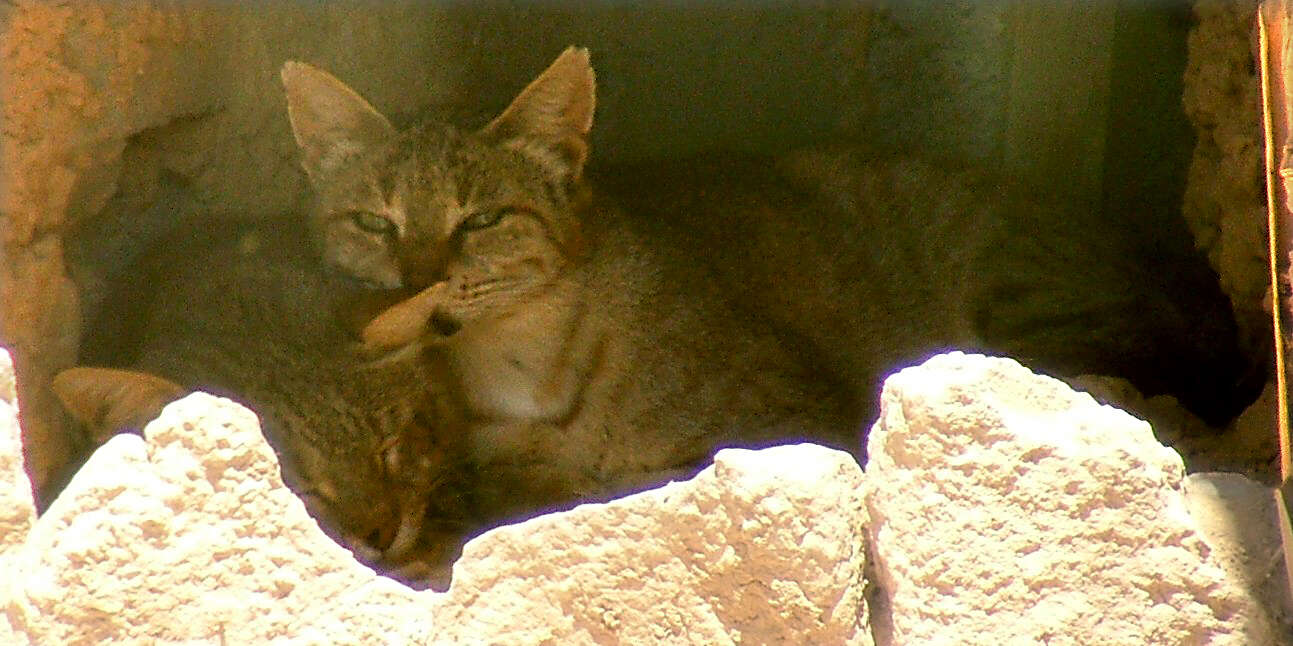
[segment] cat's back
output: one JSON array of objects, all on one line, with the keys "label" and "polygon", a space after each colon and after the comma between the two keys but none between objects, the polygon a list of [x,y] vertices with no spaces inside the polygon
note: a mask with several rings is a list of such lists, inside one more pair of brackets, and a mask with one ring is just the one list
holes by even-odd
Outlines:
[{"label": "cat's back", "polygon": [[[965,242],[987,236],[992,217],[972,197],[979,188],[971,175],[946,177],[935,165],[854,150],[816,150],[783,157],[715,153],[694,159],[605,168],[594,179],[623,205],[629,225],[646,244],[657,250],[671,282],[721,302],[776,336],[776,342],[811,363],[831,368],[820,373],[849,383],[856,401],[873,399],[876,376],[898,359],[916,359],[932,342],[946,346],[968,342],[973,336],[960,319],[928,313],[961,311],[965,293],[960,287],[976,246]],[[915,189],[936,183],[948,186],[934,203]],[[935,209],[945,214],[925,219]]]},{"label": "cat's back", "polygon": [[431,383],[424,366],[415,361],[375,362],[358,348],[358,339],[346,321],[345,310],[363,288],[323,268],[294,221],[286,218],[277,222],[252,224],[232,222],[178,234],[141,263],[137,274],[142,293],[135,314],[137,328],[123,338],[114,365],[152,373],[188,388],[233,397],[262,414],[273,442],[322,442],[338,446],[352,441],[365,446],[381,433],[396,433],[430,405]]},{"label": "cat's back", "polygon": [[820,147],[777,157],[722,155],[609,170],[600,179],[625,205],[636,228],[666,252],[678,271],[715,286],[739,308],[765,318],[787,338],[803,340],[864,399],[874,400],[881,379],[892,370],[951,347],[1011,354],[1040,369],[1063,374],[1100,373],[1127,377],[1148,393],[1169,393],[1191,401],[1222,400],[1217,410],[1195,409],[1216,420],[1232,413],[1242,398],[1247,366],[1238,348],[1233,315],[1205,261],[1190,248],[1166,253],[1154,234],[1110,219],[1090,205],[1076,203],[970,165],[849,145]]},{"label": "cat's back", "polygon": [[[137,275],[153,290],[139,305],[138,328],[126,337],[132,346],[118,362],[161,374],[187,386],[271,401],[318,393],[320,398],[337,393],[353,405],[357,394],[371,400],[380,395],[333,390],[377,390],[387,380],[386,375],[412,369],[395,362],[380,370],[363,368],[372,358],[358,351],[356,305],[369,293],[361,285],[329,270],[317,256],[296,219],[286,218],[256,223],[229,222],[182,234],[143,263]],[[350,378],[363,371],[364,379]],[[404,393],[390,392],[392,398]]]},{"label": "cat's back", "polygon": [[332,315],[347,291],[359,292],[341,279],[329,275],[313,253],[303,234],[290,222],[251,224],[227,223],[171,245],[141,273],[159,285],[155,299],[150,308],[148,323],[157,335],[189,333],[246,336],[248,341],[259,339],[278,344],[300,345],[306,348],[341,342],[343,332]]},{"label": "cat's back", "polygon": [[[957,294],[943,285],[933,290],[931,280],[963,272],[985,241],[1000,227],[1003,202],[1014,197],[1009,187],[966,169],[854,147],[822,148],[780,156],[717,153],[681,161],[654,162],[605,169],[598,179],[624,206],[633,228],[675,266],[719,282],[730,297],[771,314],[807,301],[844,303],[864,311],[874,307],[895,315],[888,303],[901,293],[903,300],[938,299],[927,306],[946,307]],[[862,286],[867,291],[828,291],[846,285]]]}]

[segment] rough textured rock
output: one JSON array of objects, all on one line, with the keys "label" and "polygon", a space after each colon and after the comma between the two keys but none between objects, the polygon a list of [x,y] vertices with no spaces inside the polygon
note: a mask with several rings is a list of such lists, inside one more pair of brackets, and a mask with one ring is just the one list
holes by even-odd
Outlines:
[{"label": "rough textured rock", "polygon": [[[233,402],[199,393],[174,403],[139,436],[119,435],[98,451],[33,527],[31,495],[20,468],[15,408],[0,401],[0,462],[5,509],[18,511],[0,537],[0,644],[199,643],[563,643],[766,643],[865,644],[875,643],[1292,644],[1265,616],[1285,599],[1269,490],[1235,475],[1194,476],[1182,487],[1180,459],[1152,440],[1148,425],[1009,361],[953,353],[892,376],[885,389],[883,414],[872,433],[867,479],[849,455],[812,445],[721,451],[712,465],[690,481],[493,530],[467,544],[448,593],[416,592],[374,574],[325,536],[281,481],[276,461],[250,412]],[[876,606],[863,598],[867,545],[875,556]],[[1288,616],[1276,616],[1281,632],[1292,628]]]},{"label": "rough textured rock", "polygon": [[30,482],[23,468],[22,455],[22,441],[18,417],[17,402],[13,387],[13,367],[8,353],[0,347],[0,558],[21,543],[35,521],[35,509]]},{"label": "rough textured rock", "polygon": [[1086,375],[1064,380],[1076,389],[1089,394],[1099,403],[1116,407],[1150,423],[1158,440],[1180,453],[1190,471],[1224,471],[1247,474],[1265,484],[1273,486],[1278,480],[1278,449],[1274,435],[1276,408],[1275,381],[1269,382],[1258,399],[1224,429],[1211,428],[1179,404],[1175,398],[1165,395],[1146,398],[1127,380],[1113,377]]},{"label": "rough textured rock", "polygon": [[15,628],[36,643],[91,644],[154,640],[171,643],[192,640],[263,643],[282,637],[317,643],[405,643],[426,631],[422,596],[359,565],[347,551],[323,535],[298,498],[283,487],[274,455],[260,435],[254,415],[233,402],[198,393],[173,404],[139,436],[119,435],[100,448],[33,528],[25,545],[9,560],[6,581],[21,582],[9,594],[7,613]]},{"label": "rough textured rock", "polygon": [[1272,490],[1235,473],[1196,473],[1186,477],[1184,484],[1187,504],[1200,532],[1213,550],[1213,556],[1233,580],[1248,590],[1271,615],[1285,644],[1293,643],[1293,601],[1287,588],[1280,535],[1277,523],[1277,509]]},{"label": "rough textured rock", "polygon": [[[19,424],[12,362],[8,353],[0,347],[0,573],[6,570],[5,564],[15,550],[23,544],[35,520],[35,505],[30,484],[22,463],[22,441]],[[30,641],[14,632],[6,615],[0,614],[0,644],[26,645]],[[10,585],[0,585],[0,607],[6,606],[10,589]]]},{"label": "rough textured rock", "polygon": [[1180,488],[1184,470],[1178,455],[1155,442],[1148,424],[1073,391],[1058,380],[1035,376],[1014,361],[950,353],[889,377],[882,396],[882,415],[869,435],[868,498],[877,583],[888,595],[894,643],[1209,644],[1270,644],[1274,638],[1268,617],[1219,567],[1190,517]]},{"label": "rough textured rock", "polygon": [[253,414],[233,402],[198,393],[173,404],[139,436],[120,435],[99,449],[34,527],[24,544],[4,559],[0,600],[16,634],[9,641],[0,622],[1,643],[93,644],[148,641],[179,642],[372,644],[376,643],[614,643],[797,643],[870,644],[862,581],[865,552],[862,471],[848,454],[804,444],[761,451],[724,451],[697,478],[602,505],[590,505],[489,532],[468,544],[449,593],[415,592],[369,571],[321,533],[298,499],[282,486],[275,457],[260,435]]},{"label": "rough textured rock", "polygon": [[720,450],[713,465],[688,482],[669,485],[603,505],[591,505],[492,531],[468,544],[455,568],[454,586],[434,605],[438,639],[447,643],[468,643],[487,633],[505,643],[604,644],[608,643],[781,644],[871,644],[862,581],[866,549],[861,471],[849,455],[809,444],[754,451]]},{"label": "rough textured rock", "polygon": [[1216,464],[1224,467],[1199,468],[1199,470],[1223,470],[1255,475],[1264,483],[1273,486],[1279,482],[1278,449],[1274,431],[1277,427],[1277,385],[1273,377],[1256,401],[1231,423],[1224,433],[1213,437],[1211,444],[1205,446],[1213,455],[1225,455],[1225,461],[1217,460]]},{"label": "rough textured rock", "polygon": [[1230,296],[1239,320],[1254,346],[1269,337],[1269,319],[1260,307],[1269,282],[1266,257],[1263,155],[1260,140],[1260,90],[1253,66],[1253,25],[1256,0],[1201,0],[1195,3],[1196,24],[1189,37],[1189,61],[1185,77],[1184,106],[1196,132],[1196,145],[1188,176],[1183,212],[1200,249],[1206,251],[1226,293]]},{"label": "rough textured rock", "polygon": [[1216,432],[1187,410],[1173,396],[1161,395],[1147,398],[1127,379],[1098,375],[1084,375],[1062,380],[1076,390],[1088,394],[1100,404],[1116,407],[1150,423],[1159,442],[1183,452],[1178,445],[1183,438]]},{"label": "rough textured rock", "polygon": [[4,349],[0,347],[0,400],[8,403],[16,408],[17,399],[16,378],[11,355]]}]

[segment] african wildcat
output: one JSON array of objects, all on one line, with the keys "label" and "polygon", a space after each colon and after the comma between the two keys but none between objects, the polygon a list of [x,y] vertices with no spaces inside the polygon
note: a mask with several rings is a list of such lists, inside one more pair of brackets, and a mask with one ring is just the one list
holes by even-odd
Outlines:
[{"label": "african wildcat", "polygon": [[448,385],[473,422],[469,441],[482,476],[479,495],[494,499],[498,513],[561,503],[576,497],[607,494],[679,469],[689,470],[723,444],[765,444],[797,437],[855,449],[860,419],[848,394],[761,321],[732,310],[715,286],[679,275],[667,252],[647,245],[612,212],[593,205],[580,179],[593,106],[593,79],[585,51],[570,49],[502,115],[478,133],[430,123],[400,134],[362,99],[331,76],[302,64],[288,63],[283,70],[291,122],[319,203],[312,222],[326,259],[339,270],[399,297],[441,281],[446,295],[432,316],[429,360],[449,375]]},{"label": "african wildcat", "polygon": [[365,335],[376,346],[416,348],[449,376],[448,387],[473,420],[470,438],[475,461],[497,473],[499,504],[540,505],[615,489],[694,467],[718,446],[809,439],[860,452],[859,435],[882,377],[899,365],[950,347],[1012,352],[1046,369],[1126,375],[1151,393],[1232,392],[1243,370],[1228,309],[1212,281],[1208,308],[1196,311],[1173,300],[1184,279],[1146,264],[1098,222],[1065,205],[1033,199],[1013,185],[963,169],[852,149],[806,151],[777,160],[732,158],[608,173],[602,179],[628,209],[618,209],[583,178],[594,105],[594,79],[585,50],[570,48],[495,119],[475,132],[429,123],[401,132],[339,80],[300,63],[283,67],[292,127],[319,200],[312,225],[329,264],[401,302],[374,320]]},{"label": "african wildcat", "polygon": [[[447,563],[449,555],[436,552],[454,549],[465,511],[451,483],[457,476],[452,455],[451,412],[442,408],[425,365],[406,360],[372,365],[355,351],[356,337],[340,318],[355,287],[348,281],[322,270],[297,226],[290,221],[256,226],[221,224],[207,217],[199,231],[182,230],[137,264],[108,317],[135,317],[139,324],[96,345],[117,350],[92,359],[129,370],[80,367],[59,373],[53,387],[71,411],[101,437],[128,427],[140,428],[167,403],[196,388],[234,398],[255,410],[282,466],[284,481],[299,494],[323,527],[374,565],[416,579]],[[185,198],[171,190],[159,199],[160,208]],[[428,509],[434,522],[424,527]]]}]

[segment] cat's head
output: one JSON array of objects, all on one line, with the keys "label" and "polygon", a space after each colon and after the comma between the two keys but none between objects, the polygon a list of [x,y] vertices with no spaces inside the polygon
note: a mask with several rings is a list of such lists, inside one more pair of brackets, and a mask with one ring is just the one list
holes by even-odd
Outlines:
[{"label": "cat's head", "polygon": [[[324,443],[279,428],[280,443],[277,447],[283,480],[298,495],[322,528],[373,567],[394,573],[406,568],[443,577],[463,538],[450,532],[466,524],[467,508],[461,497],[465,475],[452,443],[451,418],[441,411],[428,411],[422,401],[409,405],[402,402],[367,418]],[[190,390],[151,373],[80,365],[58,373],[50,387],[96,446],[123,431],[140,432],[168,404],[186,395]]]},{"label": "cat's head", "polygon": [[466,131],[444,124],[425,124],[401,132],[354,91],[330,75],[304,64],[288,62],[282,69],[290,122],[318,201],[312,226],[326,261],[337,270],[374,288],[407,294],[441,283],[455,286],[431,327],[447,336],[475,320],[506,316],[513,307],[532,300],[561,275],[581,247],[577,208],[583,192],[581,180],[595,100],[594,78],[586,49],[569,48],[516,97],[504,111],[480,130]]}]

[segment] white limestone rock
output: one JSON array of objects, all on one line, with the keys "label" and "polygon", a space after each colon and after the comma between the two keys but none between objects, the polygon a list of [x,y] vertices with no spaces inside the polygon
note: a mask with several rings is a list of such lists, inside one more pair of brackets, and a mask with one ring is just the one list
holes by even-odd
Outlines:
[{"label": "white limestone rock", "polygon": [[35,519],[35,507],[32,487],[23,466],[21,433],[19,423],[13,365],[9,355],[4,349],[0,348],[0,560],[9,553],[25,539]]},{"label": "white limestone rock", "polygon": [[719,451],[714,464],[692,479],[603,504],[592,504],[491,531],[469,543],[455,568],[452,588],[434,603],[437,644],[478,643],[488,634],[490,643],[631,644],[870,644],[867,608],[862,592],[866,550],[862,473],[850,455],[811,444],[756,450]]},{"label": "white limestone rock", "polygon": [[17,397],[15,369],[9,352],[3,348],[0,348],[0,401],[6,402],[14,406],[17,404]]},{"label": "white limestone rock", "polygon": [[323,534],[295,496],[283,486],[275,457],[262,438],[253,414],[233,402],[199,393],[168,406],[143,434],[114,437],[92,456],[11,557],[4,561],[0,644],[198,643],[388,644],[535,643],[782,643],[870,644],[862,582],[865,554],[862,473],[850,455],[811,445],[719,453],[715,464],[694,479],[601,505],[588,505],[489,532],[468,544],[449,593],[415,592],[371,572]]},{"label": "white limestone rock", "polygon": [[1278,522],[1277,503],[1272,489],[1236,473],[1194,473],[1184,479],[1184,490],[1191,515],[1197,521],[1200,532],[1211,548],[1213,557],[1229,576],[1257,599],[1261,607],[1267,609],[1276,627],[1280,645],[1293,646],[1293,600],[1287,587]]},{"label": "white limestone rock", "polygon": [[[871,435],[866,479],[850,455],[811,445],[721,451],[712,465],[690,481],[493,530],[467,544],[448,593],[416,592],[374,574],[325,536],[281,481],[276,461],[250,412],[229,401],[198,393],[172,405],[139,436],[117,436],[96,453],[42,518],[16,534],[27,539],[0,558],[0,644],[194,643],[423,644],[781,643],[866,645],[876,643],[1283,644],[1261,606],[1240,588],[1260,579],[1277,544],[1267,532],[1256,542],[1242,529],[1259,527],[1270,506],[1235,504],[1261,498],[1262,488],[1227,477],[1192,478],[1184,499],[1180,459],[1153,441],[1148,425],[1006,360],[952,353],[894,375],[885,386],[882,415]],[[864,598],[868,544],[872,549],[876,606]],[[0,464],[18,463],[18,437],[11,428]],[[30,518],[30,487],[19,494]]]},{"label": "white limestone rock", "polygon": [[97,451],[35,525],[26,544],[11,562],[5,580],[11,582],[6,611],[16,630],[40,644],[165,643],[404,643],[427,634],[425,596],[374,574],[321,532],[302,504],[281,482],[277,461],[261,435],[253,413],[230,401],[199,393],[169,405],[144,431],[144,438],[127,434],[115,437]]},{"label": "white limestone rock", "polygon": [[882,394],[882,413],[869,437],[868,506],[877,582],[889,597],[893,643],[1206,644],[1272,644],[1274,637],[1262,610],[1225,576],[1197,531],[1181,492],[1183,466],[1178,455],[1155,442],[1148,424],[1072,390],[1058,380],[1034,375],[1013,360],[949,353],[889,377]]},{"label": "white limestone rock", "polygon": [[[26,539],[35,520],[35,505],[31,484],[23,467],[22,452],[22,439],[19,424],[13,364],[8,353],[0,347],[0,575],[4,575],[19,548]],[[30,641],[14,631],[7,617],[0,613],[0,644],[26,645]],[[10,586],[0,582],[0,607],[5,607],[8,598]],[[11,580],[6,576],[3,581]]]}]

